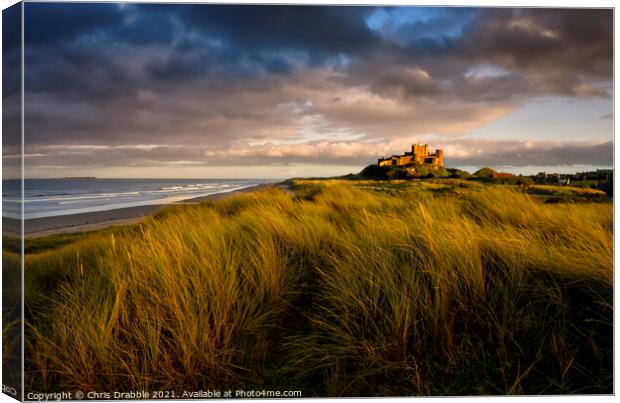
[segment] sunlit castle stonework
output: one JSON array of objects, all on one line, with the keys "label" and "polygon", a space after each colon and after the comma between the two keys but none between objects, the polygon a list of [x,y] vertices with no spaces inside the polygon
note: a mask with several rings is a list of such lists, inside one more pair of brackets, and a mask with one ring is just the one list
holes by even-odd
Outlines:
[{"label": "sunlit castle stonework", "polygon": [[424,166],[432,169],[436,169],[444,166],[443,149],[436,149],[435,153],[430,153],[428,149],[428,144],[420,145],[422,144],[413,144],[410,152],[407,152],[403,155],[395,155],[385,158],[380,158],[378,161],[378,166],[392,166],[407,167]]}]

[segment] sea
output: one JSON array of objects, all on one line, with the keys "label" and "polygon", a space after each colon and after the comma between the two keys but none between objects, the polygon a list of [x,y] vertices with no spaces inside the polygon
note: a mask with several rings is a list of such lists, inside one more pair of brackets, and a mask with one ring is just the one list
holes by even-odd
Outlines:
[{"label": "sea", "polygon": [[[214,194],[231,192],[258,185],[276,182],[276,180],[258,179],[110,179],[88,178],[66,178],[62,179],[24,179],[24,218],[29,219],[110,210],[135,206],[166,204]],[[20,180],[2,180],[3,217],[19,219],[21,209]]]}]

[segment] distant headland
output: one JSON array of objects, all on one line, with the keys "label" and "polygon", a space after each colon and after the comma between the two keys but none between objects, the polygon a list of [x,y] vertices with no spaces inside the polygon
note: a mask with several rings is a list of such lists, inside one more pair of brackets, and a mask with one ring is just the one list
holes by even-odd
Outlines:
[{"label": "distant headland", "polygon": [[413,144],[410,150],[401,155],[394,155],[378,159],[376,164],[369,165],[358,174],[352,174],[345,176],[350,179],[369,179],[374,180],[446,178],[509,184],[524,185],[536,184],[543,185],[556,185],[565,186],[572,185],[594,189],[603,190],[609,197],[613,196],[613,169],[599,169],[595,171],[581,172],[574,174],[565,174],[541,172],[535,175],[527,175],[499,172],[490,167],[483,167],[472,173],[456,168],[445,167],[444,150],[437,148],[434,153],[429,151],[428,144]]}]

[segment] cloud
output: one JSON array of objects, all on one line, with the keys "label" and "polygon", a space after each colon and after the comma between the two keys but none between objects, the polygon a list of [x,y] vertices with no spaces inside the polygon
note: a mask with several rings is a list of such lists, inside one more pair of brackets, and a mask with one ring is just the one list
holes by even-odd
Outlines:
[{"label": "cloud", "polygon": [[189,28],[195,29],[208,35],[218,36],[226,38],[238,47],[246,49],[295,49],[310,53],[312,61],[318,62],[327,55],[339,52],[365,52],[379,44],[379,37],[366,25],[365,16],[372,11],[373,7],[309,6],[263,6],[247,5],[206,7],[198,5],[180,8],[179,15]]},{"label": "cloud", "polygon": [[467,7],[449,8],[437,7],[433,8],[413,7],[384,7],[374,11],[368,19],[369,25],[379,32],[383,38],[402,46],[426,47],[426,50],[439,49],[444,46],[448,46],[461,36],[465,28],[479,17],[481,10]]},{"label": "cloud", "polygon": [[107,31],[122,25],[124,13],[117,4],[99,4],[77,3],[69,6],[61,3],[29,3],[25,5],[24,20],[26,28],[24,32],[25,42],[28,46],[37,45],[47,45],[67,40],[73,40],[77,37]]},{"label": "cloud", "polygon": [[[436,138],[421,138],[420,141],[428,142],[435,140],[433,146],[444,149],[448,166],[509,166],[516,167],[565,165],[569,166],[587,164],[609,166],[613,164],[613,143],[563,142],[545,142],[524,140],[520,141],[474,140],[450,141],[438,143]],[[219,159],[221,164],[239,158],[252,157],[256,163],[258,159],[273,162],[277,160],[282,161],[307,162],[320,160],[324,164],[347,164],[364,166],[375,162],[376,158],[402,153],[410,148],[411,143],[405,139],[396,139],[389,142],[376,143],[348,142],[317,142],[302,144],[266,144],[257,146],[245,145],[236,145],[227,149],[206,152],[205,157]]]},{"label": "cloud", "polygon": [[[377,158],[402,153],[410,149],[411,138],[398,138],[387,142],[335,141],[316,141],[298,144],[279,144],[273,143],[253,144],[238,142],[232,145],[216,147],[206,146],[153,144],[149,145],[139,144],[112,147],[96,145],[51,145],[38,147],[26,156],[26,165],[31,169],[41,166],[60,166],[84,169],[95,169],[103,166],[154,167],[167,167],[173,169],[180,166],[197,167],[236,167],[242,160],[246,166],[263,166],[282,167],[301,164],[314,164],[324,166],[350,166],[354,171],[375,162]],[[613,165],[613,143],[512,140],[489,140],[471,139],[442,141],[435,136],[418,137],[419,142],[429,143],[432,148],[442,148],[446,156],[446,164],[451,167],[491,166],[501,168],[537,167],[562,166],[567,167],[584,165],[609,166]]]},{"label": "cloud", "polygon": [[[567,166],[586,165],[613,166],[613,142],[595,143],[591,142],[531,141],[527,140],[511,141],[474,140],[474,141],[452,144],[446,151],[446,163],[457,165],[517,167],[534,166],[546,167],[551,166]],[[451,154],[450,147],[461,148],[464,152]]]},{"label": "cloud", "polygon": [[[2,69],[2,156],[20,154],[22,141],[21,130],[22,105],[21,92],[21,20],[20,15],[21,3],[18,3],[2,11],[3,22],[2,27],[2,48],[3,54]],[[7,160],[3,159],[3,178],[14,178],[21,176],[21,158]]]},{"label": "cloud", "polygon": [[21,9],[21,5],[18,4],[3,10],[2,15],[3,22],[2,27],[2,49],[3,53],[2,70],[2,92],[3,98],[9,97],[20,92],[21,86]]},{"label": "cloud", "polygon": [[572,96],[609,95],[603,90],[580,91],[579,87],[595,85],[584,80],[608,79],[612,74],[613,17],[609,10],[601,9],[487,9],[481,16],[478,22],[469,26],[463,40],[461,53],[464,58],[486,60],[523,75],[528,78],[532,85],[550,93]]},{"label": "cloud", "polygon": [[441,90],[440,85],[435,81],[431,77],[426,71],[417,67],[413,68],[407,67],[397,69],[390,69],[381,74],[374,82],[371,87],[374,92],[391,95],[404,98],[411,96],[435,96],[440,94]]},{"label": "cloud", "polygon": [[[430,137],[452,151],[455,163],[490,161],[511,160],[510,152],[472,154],[472,146],[487,150],[481,139],[465,139],[473,131],[491,123],[540,98],[567,97],[583,103],[592,98],[610,99],[612,74],[612,14],[611,10],[399,8],[302,6],[260,6],[129,4],[66,4],[28,3],[26,26],[26,131],[31,165],[105,166],[124,163],[139,166],[186,164],[229,165],[228,154],[237,164],[264,163],[363,164],[376,157],[376,151]],[[580,152],[575,153],[545,145],[528,159],[553,161],[602,159],[575,143]],[[98,146],[69,152],[50,145]],[[134,147],[141,144],[159,145],[151,150]],[[488,143],[506,150],[508,143]]]}]

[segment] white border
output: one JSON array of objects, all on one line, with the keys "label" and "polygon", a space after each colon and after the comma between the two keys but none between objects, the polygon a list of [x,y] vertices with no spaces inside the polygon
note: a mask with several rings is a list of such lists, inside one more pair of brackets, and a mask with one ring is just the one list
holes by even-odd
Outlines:
[{"label": "white border", "polygon": [[[236,3],[255,4],[305,4],[328,5],[338,4],[347,5],[378,5],[435,6],[490,7],[546,7],[569,8],[614,8],[615,2],[607,0],[573,1],[547,0],[523,0],[519,1],[511,0],[500,1],[480,0],[470,0],[466,2],[455,0],[432,1],[428,0],[420,2],[398,0],[380,1],[318,0],[297,2],[281,0],[243,0]],[[460,402],[495,401],[499,399],[510,399],[514,402],[539,401],[542,399],[546,402],[559,400],[581,402],[585,396],[553,396],[551,397],[462,397],[458,398]],[[184,3],[229,4],[233,2],[224,0],[194,1],[164,0],[133,0],[127,2],[138,3]],[[616,84],[615,77],[618,71],[618,66],[615,57],[618,47],[618,37],[615,27],[615,8],[614,10],[614,117],[618,115],[615,102]],[[23,111],[24,83],[23,76],[24,72],[23,65],[23,11],[22,14],[22,151],[24,146],[23,141],[24,118]],[[588,402],[595,402],[612,400],[615,396],[587,396]],[[0,4],[3,10],[17,2],[10,0],[0,0]],[[0,403],[7,403],[16,401],[5,395],[0,393]],[[615,141],[615,133],[618,121],[614,118],[614,163],[618,145]],[[617,307],[616,300],[615,286],[617,277],[614,272],[614,306]],[[618,335],[614,328],[614,347],[618,346],[617,339]],[[369,400],[355,398],[345,400],[359,402]],[[618,206],[614,201],[614,217],[617,216]],[[618,256],[614,253],[614,268],[617,267]],[[614,391],[618,378],[615,370],[614,375]],[[614,252],[619,245],[614,235]],[[409,401],[415,398],[389,398],[394,399]],[[614,349],[614,365],[619,354]],[[326,398],[320,400],[329,401],[335,401],[339,399]],[[614,186],[617,190],[618,180],[615,176]],[[616,311],[613,318],[616,324],[618,316]],[[275,402],[279,400],[259,399],[263,401]],[[298,401],[307,401],[316,399],[294,399]],[[616,221],[614,218],[614,234],[617,229]],[[62,2],[84,2],[73,0],[65,0]],[[22,182],[23,178],[24,161],[22,159]],[[23,311],[23,292],[22,294],[22,313]],[[0,233],[3,228],[0,221]],[[22,267],[22,285],[24,280]],[[177,400],[181,403],[187,400]],[[2,38],[0,29],[0,43]],[[0,80],[0,93],[2,85]],[[0,290],[1,288],[1,275],[0,277]],[[0,365],[0,377],[2,369]]]}]

